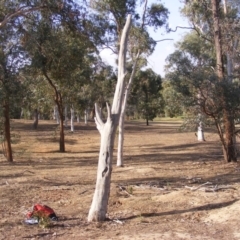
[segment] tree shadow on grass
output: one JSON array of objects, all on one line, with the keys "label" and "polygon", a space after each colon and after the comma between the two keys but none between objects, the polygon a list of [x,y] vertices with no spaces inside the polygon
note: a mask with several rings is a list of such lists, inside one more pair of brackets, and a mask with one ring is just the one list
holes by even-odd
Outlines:
[{"label": "tree shadow on grass", "polygon": [[[156,213],[158,212],[146,213],[141,213],[141,216],[144,217],[152,217],[163,216],[180,214],[192,212],[203,211],[216,209],[220,209],[231,205],[240,200],[237,200],[239,199],[235,200],[219,203],[212,204],[208,204],[201,206],[188,209],[182,210],[175,210],[164,212]],[[119,219],[119,220],[124,221],[139,218],[139,215],[134,215],[126,217],[120,218]]]}]

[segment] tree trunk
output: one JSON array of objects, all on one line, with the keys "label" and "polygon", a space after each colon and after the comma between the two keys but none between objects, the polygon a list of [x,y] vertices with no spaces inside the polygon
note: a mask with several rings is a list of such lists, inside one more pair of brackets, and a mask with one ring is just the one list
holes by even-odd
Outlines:
[{"label": "tree trunk", "polygon": [[[222,87],[221,95],[221,99],[223,110],[223,117],[225,132],[225,139],[223,148],[224,150],[224,157],[226,162],[237,161],[236,151],[236,147],[234,143],[234,121],[233,115],[229,109],[227,105],[227,101],[224,95],[224,90]],[[221,31],[219,21],[220,2],[217,0],[211,0],[212,6],[214,30],[214,36],[216,55],[216,69],[218,78],[220,82],[224,82],[224,74],[223,55],[222,50]]]},{"label": "tree trunk", "polygon": [[33,129],[37,129],[38,125],[38,120],[39,118],[38,113],[39,115],[38,109],[36,109],[34,110],[34,114],[33,118],[34,116]]},{"label": "tree trunk", "polygon": [[[233,79],[234,58],[236,54],[236,50],[238,46],[239,41],[238,39],[232,42],[232,44],[231,49],[229,46],[229,50],[226,55],[227,63],[227,74],[228,80],[231,84]],[[233,136],[232,143],[235,149],[232,151],[234,151],[236,156],[236,160],[233,161],[236,161],[237,159],[236,141],[236,135],[234,134]],[[223,3],[225,17],[227,14],[227,0],[224,0]],[[232,129],[230,130],[234,133],[235,133],[235,128],[234,117],[232,117],[231,120],[232,121],[231,126]],[[227,153],[224,154],[227,156]],[[227,159],[226,156],[225,159]]]},{"label": "tree trunk", "polygon": [[88,123],[88,111],[89,110],[85,109],[84,114],[85,125],[89,124]]},{"label": "tree trunk", "polygon": [[138,52],[133,68],[129,81],[125,89],[125,93],[124,95],[123,102],[122,106],[119,120],[119,124],[118,143],[117,164],[118,167],[122,167],[123,165],[123,153],[124,135],[124,121],[127,104],[127,101],[131,86],[136,70],[138,60],[140,53],[141,52]]},{"label": "tree trunk", "polygon": [[12,150],[11,143],[10,123],[9,110],[9,103],[6,101],[5,100],[3,107],[4,125],[4,132],[3,151],[6,158],[8,162],[13,162]]},{"label": "tree trunk", "polygon": [[58,125],[60,123],[59,116],[58,105],[55,105],[54,110],[54,121],[55,119]]},{"label": "tree trunk", "polygon": [[128,34],[131,24],[131,15],[128,15],[126,23],[122,33],[119,53],[118,64],[118,79],[115,91],[112,108],[111,110],[107,103],[107,109],[108,115],[106,123],[103,122],[100,116],[99,108],[96,104],[95,107],[96,115],[95,120],[96,124],[101,136],[101,143],[99,155],[97,177],[95,190],[90,210],[88,216],[88,221],[104,221],[106,217],[109,196],[110,194],[110,187],[112,167],[112,163],[113,149],[116,129],[118,125],[119,117],[121,110],[124,88],[124,80],[126,73],[126,60],[127,42]]},{"label": "tree trunk", "polygon": [[58,115],[60,119],[60,126],[59,124],[60,131],[59,148],[60,152],[65,152],[65,148],[64,131],[64,127],[63,110],[63,106],[61,93],[58,91],[56,87],[51,80],[48,75],[45,69],[43,69],[43,74],[46,78],[49,83],[54,90],[55,94],[55,102],[57,106],[58,114]]},{"label": "tree trunk", "polygon": [[198,127],[197,137],[198,141],[205,141],[203,129],[202,123],[200,120]]},{"label": "tree trunk", "polygon": [[71,132],[74,132],[74,120],[75,116],[74,115],[74,109],[72,106],[70,110],[71,112]]},{"label": "tree trunk", "polygon": [[80,114],[81,113],[77,112],[77,123],[81,122],[80,121]]},{"label": "tree trunk", "polygon": [[[200,113],[198,113],[198,124],[197,139],[199,141],[205,141],[203,127],[202,118],[202,114]],[[198,99],[200,98],[200,94],[198,94]]]},{"label": "tree trunk", "polygon": [[69,126],[68,125],[68,111],[67,106],[66,104],[64,109],[65,119],[65,127]]},{"label": "tree trunk", "polygon": [[56,97],[56,101],[58,108],[59,115],[60,121],[60,132],[59,147],[59,151],[61,152],[65,152],[65,147],[64,130],[64,122],[63,109],[62,98],[61,93],[58,92],[57,96]]}]

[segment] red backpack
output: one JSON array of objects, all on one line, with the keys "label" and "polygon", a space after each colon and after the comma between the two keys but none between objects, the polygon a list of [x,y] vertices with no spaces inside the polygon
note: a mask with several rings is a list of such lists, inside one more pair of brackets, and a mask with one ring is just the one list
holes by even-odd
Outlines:
[{"label": "red backpack", "polygon": [[27,216],[28,219],[33,218],[35,217],[39,219],[40,218],[45,218],[43,217],[50,218],[52,220],[57,221],[58,219],[58,218],[55,213],[53,209],[45,205],[43,205],[37,204],[33,206],[33,211],[28,213]]}]

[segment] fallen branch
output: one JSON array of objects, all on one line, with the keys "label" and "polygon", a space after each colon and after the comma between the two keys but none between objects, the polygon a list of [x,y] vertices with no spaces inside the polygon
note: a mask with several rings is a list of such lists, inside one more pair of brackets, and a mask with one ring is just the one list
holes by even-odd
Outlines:
[{"label": "fallen branch", "polygon": [[236,188],[229,186],[223,186],[219,187],[217,184],[215,187],[211,188],[205,188],[205,192],[214,192],[225,189],[231,189],[236,190]]},{"label": "fallen branch", "polygon": [[[190,191],[195,191],[199,189],[200,189],[206,192],[214,192],[225,189],[231,189],[235,190],[237,189],[231,186],[219,186],[217,185],[213,186],[213,185],[208,187],[204,187],[204,186],[212,184],[211,182],[207,182],[203,184],[202,184],[197,187],[193,187],[185,186],[185,188],[192,190]],[[202,188],[204,189],[201,189]]]},{"label": "fallen branch", "polygon": [[117,219],[113,219],[112,221],[119,224],[123,225],[124,222]]},{"label": "fallen branch", "polygon": [[119,186],[117,186],[121,191],[127,193],[127,195],[132,196],[134,196],[128,192],[125,187]]},{"label": "fallen branch", "polygon": [[205,182],[207,183],[202,184],[197,187],[193,187],[185,186],[185,188],[187,188],[191,190],[191,191],[195,191],[201,188],[206,185],[213,184],[210,182]]}]

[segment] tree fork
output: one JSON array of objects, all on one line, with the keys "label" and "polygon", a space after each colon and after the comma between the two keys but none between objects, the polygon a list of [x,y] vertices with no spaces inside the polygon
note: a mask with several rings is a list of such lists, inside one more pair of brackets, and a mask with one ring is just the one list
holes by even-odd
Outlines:
[{"label": "tree fork", "polygon": [[100,111],[96,103],[95,106],[95,111],[96,113],[95,122],[100,133],[101,137],[101,141],[98,164],[97,177],[95,190],[91,206],[89,212],[88,217],[88,221],[104,221],[106,218],[107,209],[110,192],[110,188],[112,167],[113,148],[114,144],[115,135],[119,120],[119,116],[121,111],[124,89],[124,81],[126,74],[126,59],[127,43],[128,35],[131,25],[131,15],[128,15],[124,28],[122,32],[120,48],[119,54],[118,69],[118,79],[116,87],[113,101],[112,108],[107,104],[107,108],[108,116],[105,124],[101,118]]}]

